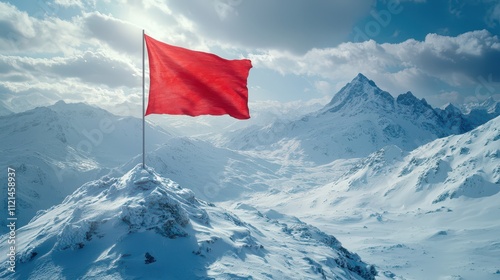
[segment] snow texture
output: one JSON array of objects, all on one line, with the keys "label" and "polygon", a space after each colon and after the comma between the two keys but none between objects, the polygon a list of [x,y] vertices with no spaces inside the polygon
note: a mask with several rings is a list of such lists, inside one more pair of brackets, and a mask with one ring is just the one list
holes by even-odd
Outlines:
[{"label": "snow texture", "polygon": [[[1,262],[0,276],[4,279],[224,279],[374,279],[377,273],[375,267],[362,262],[359,256],[346,250],[336,238],[294,218],[274,212],[263,214],[250,206],[240,205],[239,209],[245,214],[245,222],[234,214],[212,204],[196,199],[192,191],[182,188],[172,181],[162,177],[150,168],[143,169],[139,164],[120,178],[105,177],[85,184],[65,199],[63,203],[38,213],[29,224],[19,229],[17,233],[17,247],[20,258],[14,275],[6,270],[7,247],[0,248]],[[5,244],[7,236],[0,238],[0,244]]]}]

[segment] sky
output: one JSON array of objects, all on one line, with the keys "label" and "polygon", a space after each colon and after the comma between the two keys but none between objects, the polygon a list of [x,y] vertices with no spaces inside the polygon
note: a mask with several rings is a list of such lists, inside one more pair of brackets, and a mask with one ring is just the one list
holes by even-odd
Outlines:
[{"label": "sky", "polygon": [[229,59],[248,58],[254,63],[248,81],[251,115],[273,110],[285,113],[306,111],[328,102],[338,90],[360,73],[375,81],[378,86],[395,96],[410,91],[419,98],[425,98],[433,107],[441,107],[449,103],[480,102],[490,97],[500,100],[500,1],[496,0],[280,0],[101,0],[38,0],[34,1],[0,1],[0,100],[4,106],[15,112],[52,104],[59,100],[70,102],[84,102],[102,107],[116,114],[140,116],[142,95],[142,30],[152,37],[167,43],[197,50],[211,52]]}]

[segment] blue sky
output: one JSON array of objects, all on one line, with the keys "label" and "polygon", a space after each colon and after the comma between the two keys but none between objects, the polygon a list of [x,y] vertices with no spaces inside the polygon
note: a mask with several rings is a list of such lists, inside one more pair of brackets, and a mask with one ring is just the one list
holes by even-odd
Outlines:
[{"label": "blue sky", "polygon": [[145,29],[149,35],[165,42],[193,49],[213,52],[227,58],[250,57],[254,65],[249,78],[251,111],[268,110],[271,105],[290,109],[299,105],[325,103],[344,85],[361,72],[395,96],[408,91],[438,107],[448,103],[479,102],[489,97],[500,98],[500,0],[383,0],[379,1],[359,0],[319,0],[315,1],[295,0],[147,0],[139,1],[117,0],[98,1],[94,0],[39,0],[34,2],[22,1],[0,1],[0,100],[13,111],[20,111],[62,100],[69,102],[85,102],[101,106],[115,113],[137,115],[139,111],[135,109],[141,101],[141,30]]}]

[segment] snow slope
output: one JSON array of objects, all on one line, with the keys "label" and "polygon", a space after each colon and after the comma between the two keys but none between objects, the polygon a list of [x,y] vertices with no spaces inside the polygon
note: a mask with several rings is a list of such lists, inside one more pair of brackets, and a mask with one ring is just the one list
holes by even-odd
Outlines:
[{"label": "snow slope", "polygon": [[[0,117],[0,142],[2,146],[0,153],[0,166],[14,168],[17,172],[19,189],[17,195],[19,224],[26,224],[38,210],[47,208],[59,202],[83,183],[89,180],[98,178],[108,172],[110,168],[123,164],[141,152],[142,130],[142,124],[140,119],[115,116],[104,110],[81,103],[67,104],[61,101],[49,107],[41,107],[21,113]],[[147,130],[148,136],[147,143],[148,149],[154,149],[171,136],[162,129],[148,125]],[[6,198],[1,198],[0,203],[1,213],[5,213]],[[0,223],[0,233],[6,232],[3,219]],[[0,173],[0,180],[6,182],[6,173]]]},{"label": "snow slope", "polygon": [[[267,190],[268,186],[263,182],[278,178],[277,173],[280,166],[259,158],[223,148],[214,147],[211,143],[190,138],[180,138],[168,139],[161,147],[147,153],[146,160],[147,165],[154,168],[158,173],[177,182],[181,185],[191,189],[197,197],[212,202],[240,199],[244,195],[257,191]],[[129,170],[142,161],[141,155],[136,157],[110,174],[110,176],[119,176]]]},{"label": "snow slope", "polygon": [[274,192],[256,194],[246,202],[262,209],[272,209],[296,216],[338,237],[351,248],[355,249],[365,259],[383,269],[389,270],[407,279],[500,279],[500,235],[499,208],[500,192],[500,116],[467,133],[438,139],[409,152],[393,145],[385,147],[365,158],[354,160],[349,164],[332,163],[331,167],[341,169],[343,174],[332,174],[330,183],[323,184],[325,175],[314,184],[314,178],[327,170],[323,167],[308,168],[308,172],[298,172],[284,184],[275,185]]},{"label": "snow slope", "polygon": [[[307,115],[298,120],[289,122],[283,121],[274,123],[264,127],[256,127],[234,132],[228,136],[225,141],[221,140],[219,145],[227,146],[235,149],[258,150],[271,157],[292,160],[311,162],[315,164],[324,164],[340,158],[349,158],[366,157],[371,153],[387,145],[395,145],[406,151],[410,151],[422,145],[438,138],[450,135],[463,133],[480,124],[481,121],[470,123],[467,118],[452,106],[444,110],[434,109],[424,100],[418,100],[410,91],[395,98],[389,93],[378,88],[375,83],[364,76],[360,74],[335,95],[329,104],[319,111]],[[488,121],[492,116],[486,116],[481,123]]]},{"label": "snow slope", "polygon": [[365,263],[356,255],[346,250],[336,238],[296,219],[273,211],[262,213],[243,203],[236,207],[244,216],[244,220],[229,212],[212,204],[197,199],[190,190],[182,188],[172,181],[162,177],[151,168],[143,169],[138,165],[120,178],[105,177],[85,184],[65,199],[63,203],[41,212],[28,224],[17,231],[17,241],[18,261],[15,275],[6,270],[7,247],[6,234],[0,238],[0,278],[5,279],[375,279],[376,269]]}]

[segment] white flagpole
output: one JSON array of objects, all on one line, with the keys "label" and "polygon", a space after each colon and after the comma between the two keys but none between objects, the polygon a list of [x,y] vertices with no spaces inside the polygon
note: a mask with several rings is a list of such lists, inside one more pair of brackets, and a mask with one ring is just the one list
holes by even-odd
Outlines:
[{"label": "white flagpole", "polygon": [[142,168],[145,169],[145,43],[144,28],[142,31],[142,122],[143,126],[142,133]]}]

